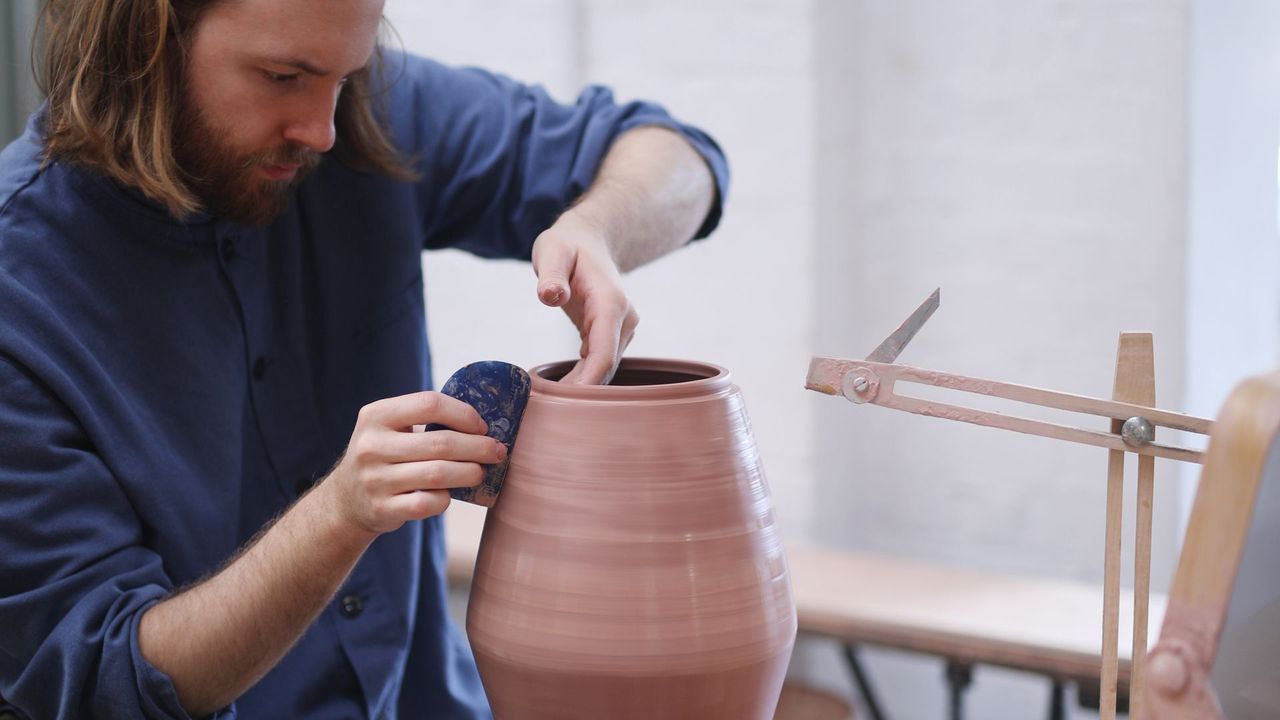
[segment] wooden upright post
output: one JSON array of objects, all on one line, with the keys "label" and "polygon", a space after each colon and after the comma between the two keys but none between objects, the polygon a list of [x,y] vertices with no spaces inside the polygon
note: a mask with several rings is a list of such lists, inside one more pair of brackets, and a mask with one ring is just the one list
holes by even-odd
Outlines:
[{"label": "wooden upright post", "polygon": [[[1149,607],[1155,458],[1148,455],[1137,455],[1138,471],[1136,504],[1133,627],[1129,697],[1129,713],[1131,718],[1142,718],[1145,677],[1145,664],[1148,640],[1148,617]],[[1141,362],[1145,369],[1142,388],[1135,402],[1150,407],[1156,406],[1152,336],[1147,332]],[[1156,435],[1153,427],[1152,438]]]},{"label": "wooden upright post", "polygon": [[[1100,717],[1104,720],[1115,720],[1118,686],[1118,634],[1122,519],[1125,451],[1109,450],[1105,543],[1102,667],[1100,681]],[[1140,695],[1140,656],[1145,655],[1147,609],[1150,563],[1150,521],[1153,468],[1152,459],[1140,456],[1139,471],[1138,526],[1139,537],[1135,551],[1135,593],[1134,644],[1132,651],[1130,702]],[[1154,407],[1154,364],[1152,335],[1148,332],[1124,332],[1119,339],[1113,400]],[[1112,419],[1111,431],[1119,435],[1124,421]],[[1141,638],[1142,646],[1138,646],[1138,626],[1142,626]],[[1144,494],[1146,498],[1145,521],[1143,517]],[[1145,469],[1142,460],[1149,461]]]}]

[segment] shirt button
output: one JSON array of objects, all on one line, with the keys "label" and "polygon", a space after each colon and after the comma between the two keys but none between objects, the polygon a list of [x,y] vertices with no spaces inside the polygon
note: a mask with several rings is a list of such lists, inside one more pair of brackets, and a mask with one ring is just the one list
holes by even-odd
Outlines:
[{"label": "shirt button", "polygon": [[265,356],[260,356],[255,360],[252,371],[255,380],[262,380],[265,375],[267,367],[267,361]]},{"label": "shirt button", "polygon": [[223,239],[221,243],[220,251],[222,259],[229,264],[235,258],[237,251],[233,240],[229,239]]},{"label": "shirt button", "polygon": [[340,611],[342,615],[348,618],[354,618],[361,614],[363,607],[363,603],[361,597],[356,594],[348,594],[341,599],[340,604]]}]

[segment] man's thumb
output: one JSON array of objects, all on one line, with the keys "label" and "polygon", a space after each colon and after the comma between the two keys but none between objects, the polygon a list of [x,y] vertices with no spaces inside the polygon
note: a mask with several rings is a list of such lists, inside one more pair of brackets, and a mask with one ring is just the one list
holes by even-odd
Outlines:
[{"label": "man's thumb", "polygon": [[534,269],[538,279],[538,297],[544,304],[553,307],[560,307],[569,301],[571,293],[569,280],[571,272],[573,258],[571,253],[553,253],[539,258],[539,262],[535,262]]}]

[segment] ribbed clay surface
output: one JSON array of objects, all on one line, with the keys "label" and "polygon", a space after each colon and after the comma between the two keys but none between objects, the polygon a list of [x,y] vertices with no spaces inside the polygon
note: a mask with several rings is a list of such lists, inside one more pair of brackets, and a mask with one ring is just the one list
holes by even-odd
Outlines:
[{"label": "ribbed clay surface", "polygon": [[502,492],[487,517],[468,612],[468,633],[494,713],[499,720],[672,718],[742,720],[772,718],[795,635],[795,609],[772,506],[740,394],[725,371],[712,365],[666,360],[625,359],[611,387],[562,386],[551,380],[569,369],[568,362],[533,369],[533,389]]}]

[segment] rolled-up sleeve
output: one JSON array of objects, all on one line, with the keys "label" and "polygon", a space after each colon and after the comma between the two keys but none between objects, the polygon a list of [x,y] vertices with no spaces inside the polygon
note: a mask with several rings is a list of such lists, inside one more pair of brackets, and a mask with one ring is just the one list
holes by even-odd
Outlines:
[{"label": "rolled-up sleeve", "polygon": [[[145,530],[126,496],[67,409],[33,375],[0,356],[0,697],[31,717],[186,718],[169,678],[147,663],[138,647],[138,625],[142,612],[173,588],[159,557],[142,545]],[[230,709],[218,717],[234,717]]]},{"label": "rolled-up sleeve", "polygon": [[716,184],[716,200],[695,237],[705,237],[718,225],[730,175],[724,155],[711,136],[670,116],[660,105],[638,101],[618,103],[606,87],[588,86],[571,105],[555,102],[541,86],[527,85],[478,69],[453,69],[416,56],[393,54],[386,62],[394,80],[389,115],[398,143],[414,159],[423,179],[419,186],[426,248],[458,247],[485,257],[528,257],[535,237],[589,187],[611,143],[622,133],[641,126],[661,126],[679,133],[704,158]]}]

